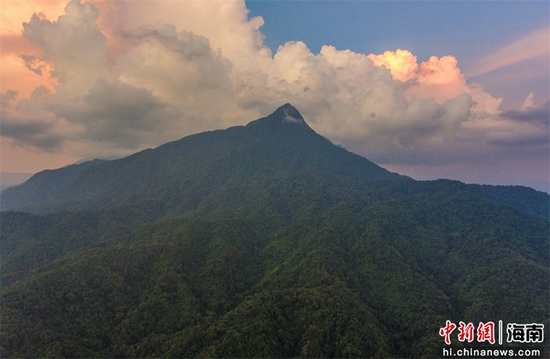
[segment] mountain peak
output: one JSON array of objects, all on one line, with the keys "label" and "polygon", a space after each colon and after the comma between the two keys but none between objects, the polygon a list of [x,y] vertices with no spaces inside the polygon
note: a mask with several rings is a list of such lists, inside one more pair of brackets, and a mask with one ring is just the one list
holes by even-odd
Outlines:
[{"label": "mountain peak", "polygon": [[284,122],[293,123],[305,123],[304,119],[298,110],[288,102],[280,107],[273,113],[270,116],[281,118]]},{"label": "mountain peak", "polygon": [[270,128],[274,126],[278,128],[289,128],[289,126],[279,126],[287,124],[296,125],[298,126],[295,128],[305,128],[311,131],[313,131],[308,125],[300,113],[295,107],[288,103],[283,105],[278,108],[272,113],[266,117],[261,118],[251,122],[246,126],[250,128],[258,126],[262,127],[267,126]]}]

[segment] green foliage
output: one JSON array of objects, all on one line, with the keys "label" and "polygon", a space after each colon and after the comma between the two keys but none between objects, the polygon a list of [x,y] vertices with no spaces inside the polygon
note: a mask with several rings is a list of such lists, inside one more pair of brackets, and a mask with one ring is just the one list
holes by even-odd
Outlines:
[{"label": "green foliage", "polygon": [[478,185],[470,185],[472,192],[476,193],[496,203],[507,205],[517,209],[529,215],[544,218],[548,218],[550,211],[550,202],[546,193],[540,192],[527,187],[517,186],[500,186]]},{"label": "green foliage", "polygon": [[[427,203],[439,210],[418,202],[405,211],[396,204],[370,202],[372,206],[359,208],[356,201],[343,202],[312,217],[299,217],[272,230],[253,215],[247,219],[174,219],[158,221],[127,233],[97,241],[87,247],[62,253],[43,247],[43,253],[58,256],[20,280],[4,287],[2,294],[2,348],[10,356],[45,357],[54,356],[77,357],[418,357],[439,356],[442,341],[437,332],[446,319],[467,321],[508,320],[518,322],[546,322],[548,318],[548,266],[536,252],[545,249],[547,222],[483,203],[469,203],[470,211],[445,212],[446,204]],[[40,223],[51,229],[54,216],[40,217],[8,212],[11,233],[40,233]],[[469,225],[469,213],[477,208],[495,219]],[[55,215],[59,223],[82,223],[73,213]],[[89,213],[85,223],[95,229]],[[429,220],[421,213],[429,209]],[[464,232],[455,233],[458,227],[464,227]],[[260,206],[270,202],[253,202]]]}]

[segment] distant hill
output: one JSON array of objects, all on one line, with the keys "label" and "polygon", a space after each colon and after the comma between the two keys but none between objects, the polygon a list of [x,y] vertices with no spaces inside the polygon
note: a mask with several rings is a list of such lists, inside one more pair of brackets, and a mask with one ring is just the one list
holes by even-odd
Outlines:
[{"label": "distant hill", "polygon": [[48,202],[60,191],[75,180],[81,172],[90,167],[106,161],[97,159],[88,162],[68,166],[54,170],[45,170],[33,175],[26,181],[18,186],[7,189],[0,194],[0,209],[5,210],[22,209],[31,206],[38,206]]},{"label": "distant hill", "polygon": [[[442,358],[443,348],[512,349],[540,350],[540,357],[549,357],[550,297],[550,224],[548,213],[550,196],[526,187],[476,186],[448,180],[418,181],[390,172],[331,143],[314,132],[295,108],[287,103],[268,116],[243,126],[193,135],[119,160],[90,162],[36,175],[23,184],[0,194],[2,290],[0,357],[255,357],[325,357]],[[454,323],[502,323],[544,324],[544,343],[507,343],[499,344],[459,342],[457,328],[448,347],[439,332],[448,319]]]},{"label": "distant hill", "polygon": [[33,175],[28,173],[8,172],[0,172],[0,191],[4,190],[4,189],[18,185],[24,182],[30,178]]}]

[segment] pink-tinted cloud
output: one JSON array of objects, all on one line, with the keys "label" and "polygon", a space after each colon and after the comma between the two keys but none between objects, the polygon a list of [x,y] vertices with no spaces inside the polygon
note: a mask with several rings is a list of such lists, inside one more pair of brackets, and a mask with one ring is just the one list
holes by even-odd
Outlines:
[{"label": "pink-tinted cloud", "polygon": [[417,64],[417,57],[407,50],[398,49],[394,52],[388,51],[378,55],[371,54],[367,57],[372,60],[375,66],[382,66],[390,70],[393,79],[405,83],[404,92],[407,97],[431,98],[441,104],[464,93],[470,94],[475,103],[473,111],[496,114],[503,99],[496,99],[484,91],[477,85],[467,85],[465,77],[458,66],[458,60],[452,56],[445,56],[440,58],[433,56],[427,61]]},{"label": "pink-tinted cloud", "polygon": [[387,51],[382,54],[377,55],[371,54],[367,57],[372,60],[375,66],[383,66],[389,69],[394,79],[404,82],[418,77],[418,68],[417,57],[407,50],[397,49],[395,52],[391,51]]},{"label": "pink-tinted cloud", "polygon": [[40,48],[36,46],[19,34],[9,31],[2,31],[0,34],[0,58],[2,62],[0,88],[0,92],[4,93],[9,90],[17,91],[21,97],[29,97],[36,87],[40,86],[44,86],[54,91],[54,81],[50,78],[49,74],[53,69],[53,65],[39,58],[42,54]]},{"label": "pink-tinted cloud", "polygon": [[550,28],[544,28],[530,34],[523,38],[493,53],[486,56],[477,62],[477,64],[466,74],[470,77],[478,76],[515,63],[541,56],[548,56],[550,53]]}]

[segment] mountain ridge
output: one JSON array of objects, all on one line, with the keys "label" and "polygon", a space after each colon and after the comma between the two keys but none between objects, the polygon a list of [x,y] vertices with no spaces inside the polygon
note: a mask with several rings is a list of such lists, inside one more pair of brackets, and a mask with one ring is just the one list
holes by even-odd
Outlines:
[{"label": "mountain ridge", "polygon": [[[153,149],[147,149],[121,159],[72,167],[82,169],[58,186],[49,190],[31,187],[37,178],[61,172],[41,172],[22,185],[0,194],[0,207],[3,211],[12,210],[27,210],[42,213],[79,207],[100,209],[112,204],[96,202],[99,197],[109,197],[112,201],[117,199],[127,204],[130,196],[139,196],[155,187],[167,186],[171,180],[182,188],[186,186],[186,181],[197,183],[210,172],[225,173],[215,179],[218,186],[230,183],[251,182],[247,178],[255,175],[265,182],[270,171],[298,172],[302,163],[312,164],[334,174],[375,181],[388,181],[408,179],[408,177],[392,173],[359,156],[335,146],[328,140],[314,132],[307,124],[299,112],[291,104],[285,104],[270,115],[251,122],[245,126],[238,126],[191,135],[165,144]],[[240,169],[242,161],[254,165],[245,169]],[[47,196],[37,196],[42,192],[50,192]],[[234,168],[228,167],[228,161],[234,163]],[[103,184],[98,193],[94,188],[98,188]]]},{"label": "mountain ridge", "polygon": [[[364,158],[334,144],[311,129],[296,108],[287,103],[267,116],[250,122],[244,126],[236,126],[223,130],[216,130],[195,134],[116,160],[95,160],[54,170],[40,171],[23,184],[8,189],[0,194],[0,210],[5,211],[17,210],[43,214],[63,210],[86,209],[98,209],[139,203],[139,197],[152,196],[170,202],[174,195],[193,191],[203,198],[216,189],[240,185],[257,181],[262,185],[276,181],[272,174],[306,172],[299,167],[304,163],[323,173],[373,183],[379,181],[412,180],[408,177],[387,171]],[[548,195],[530,188],[518,186],[473,185],[468,185],[473,192],[496,203],[504,204],[539,217],[547,217],[550,210]],[[200,199],[193,199],[186,195],[185,201],[197,203]],[[226,173],[214,177],[209,173]],[[98,184],[103,184],[98,192]],[[167,199],[165,193],[171,193]],[[250,164],[255,166],[245,168]]]}]

